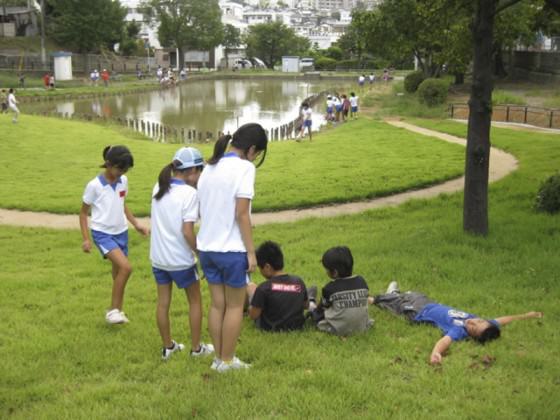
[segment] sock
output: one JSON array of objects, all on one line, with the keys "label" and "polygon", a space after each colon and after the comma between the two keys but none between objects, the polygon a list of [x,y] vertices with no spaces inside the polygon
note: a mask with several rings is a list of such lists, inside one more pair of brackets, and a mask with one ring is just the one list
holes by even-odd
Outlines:
[{"label": "sock", "polygon": [[175,348],[175,344],[174,341],[170,347],[166,347],[166,349],[171,350],[173,350]]}]

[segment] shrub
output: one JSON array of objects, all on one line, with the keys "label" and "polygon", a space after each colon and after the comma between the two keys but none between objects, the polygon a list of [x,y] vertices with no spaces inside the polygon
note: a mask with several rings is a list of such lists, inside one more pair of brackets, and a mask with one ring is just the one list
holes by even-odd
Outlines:
[{"label": "shrub", "polygon": [[444,80],[430,78],[423,81],[418,88],[418,95],[421,102],[429,106],[433,106],[437,105],[442,104],[446,101],[448,92],[448,82]]},{"label": "shrub", "polygon": [[545,211],[552,214],[556,213],[560,211],[560,174],[555,174],[547,179],[540,187],[536,199],[535,207],[539,211]]},{"label": "shrub", "polygon": [[410,73],[405,77],[404,82],[404,87],[407,92],[412,93],[416,92],[419,86],[425,79],[424,73],[421,71],[415,71]]},{"label": "shrub", "polygon": [[337,61],[331,58],[325,57],[324,56],[319,58],[315,61],[315,68],[318,70],[334,70],[336,66],[337,62]]}]

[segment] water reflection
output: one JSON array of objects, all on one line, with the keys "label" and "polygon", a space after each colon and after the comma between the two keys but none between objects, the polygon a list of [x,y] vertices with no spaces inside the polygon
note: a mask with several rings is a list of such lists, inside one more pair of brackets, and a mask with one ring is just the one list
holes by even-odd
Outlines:
[{"label": "water reflection", "polygon": [[[91,114],[111,118],[116,117],[142,120],[174,127],[214,132],[220,131],[231,132],[244,123],[258,121],[267,129],[274,128],[291,121],[298,116],[299,106],[306,97],[327,89],[325,83],[311,83],[299,81],[269,80],[217,80],[193,81],[171,89],[126,96],[113,96],[67,102],[34,104],[31,111],[54,111],[65,114]],[[318,129],[324,122],[324,105],[322,101],[314,107],[314,129]]]}]

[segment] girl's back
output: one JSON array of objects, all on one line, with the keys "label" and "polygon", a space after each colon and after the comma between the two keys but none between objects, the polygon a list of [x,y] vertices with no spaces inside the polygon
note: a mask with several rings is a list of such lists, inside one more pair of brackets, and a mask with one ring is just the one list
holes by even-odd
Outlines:
[{"label": "girl's back", "polygon": [[236,219],[236,198],[243,198],[252,199],[254,194],[255,167],[251,162],[241,159],[234,153],[227,153],[214,165],[207,165],[204,169],[198,182],[198,193],[200,205],[200,212],[201,224],[197,239],[198,248],[203,251],[224,252],[242,252],[246,251]]}]

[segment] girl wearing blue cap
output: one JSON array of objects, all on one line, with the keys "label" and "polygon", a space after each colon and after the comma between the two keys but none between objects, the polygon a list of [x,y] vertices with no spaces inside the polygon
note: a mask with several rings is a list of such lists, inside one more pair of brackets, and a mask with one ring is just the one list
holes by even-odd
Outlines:
[{"label": "girl wearing blue cap", "polygon": [[128,194],[128,180],[124,174],[132,167],[134,163],[132,155],[126,146],[107,146],[103,152],[104,164],[100,166],[106,169],[87,184],[83,196],[83,202],[79,217],[81,231],[83,239],[82,248],[85,253],[91,252],[92,246],[88,230],[88,215],[91,208],[91,233],[94,242],[104,257],[111,261],[113,282],[111,306],[105,317],[107,323],[116,324],[129,322],[122,310],[125,288],[132,271],[128,256],[128,227],[127,220],[133,225],[138,232],[145,236],[149,234],[149,229],[139,223],[125,204],[125,199]]},{"label": "girl wearing blue cap", "polygon": [[[242,126],[232,135],[223,136],[216,142],[213,155],[209,160],[200,178],[198,185],[201,224],[197,239],[201,266],[208,281],[211,297],[211,304],[208,322],[209,330],[216,352],[216,356],[210,368],[222,372],[232,369],[246,368],[250,366],[235,357],[235,349],[240,332],[249,273],[256,269],[257,264],[252,235],[251,218],[251,204],[254,194],[255,166],[260,166],[265,159],[268,139],[264,130],[259,124],[251,123]],[[252,165],[260,157],[258,165]]]},{"label": "girl wearing blue cap", "polygon": [[150,252],[153,273],[157,284],[158,301],[156,315],[158,328],[163,342],[162,359],[167,360],[174,352],[183,350],[185,346],[172,340],[170,331],[169,310],[172,294],[172,282],[180,289],[184,289],[189,305],[189,318],[191,334],[191,356],[211,354],[214,350],[212,345],[200,343],[202,315],[201,296],[195,254],[197,247],[194,225],[198,218],[199,207],[197,193],[195,188],[203,168],[203,159],[201,154],[196,148],[184,147],[176,152],[171,163],[165,166],[160,173],[158,182],[153,188],[151,211],[152,230]]}]

